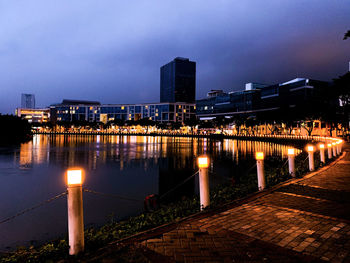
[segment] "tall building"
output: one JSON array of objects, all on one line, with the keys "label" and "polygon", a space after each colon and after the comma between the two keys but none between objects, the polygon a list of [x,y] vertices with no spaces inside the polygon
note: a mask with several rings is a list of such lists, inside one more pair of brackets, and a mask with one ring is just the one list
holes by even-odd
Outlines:
[{"label": "tall building", "polygon": [[196,63],[186,58],[177,57],[172,61],[165,65],[161,67],[160,72],[160,102],[186,102],[193,103],[195,102],[196,80]]},{"label": "tall building", "polygon": [[21,108],[30,109],[34,109],[35,107],[35,95],[33,94],[22,94],[21,97]]}]

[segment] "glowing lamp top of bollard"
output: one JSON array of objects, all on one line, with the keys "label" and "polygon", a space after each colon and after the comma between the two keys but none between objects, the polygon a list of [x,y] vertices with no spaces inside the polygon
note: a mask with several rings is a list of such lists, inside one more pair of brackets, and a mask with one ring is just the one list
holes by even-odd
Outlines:
[{"label": "glowing lamp top of bollard", "polygon": [[198,167],[201,168],[208,168],[209,166],[209,158],[206,156],[202,156],[198,157]]},{"label": "glowing lamp top of bollard", "polygon": [[256,160],[264,160],[264,153],[262,152],[256,152]]},{"label": "glowing lamp top of bollard", "polygon": [[83,177],[82,173],[82,169],[71,169],[67,171],[67,182],[68,186],[77,185],[82,185]]},{"label": "glowing lamp top of bollard", "polygon": [[325,147],[325,145],[323,144],[319,144],[319,148],[322,149],[326,148]]},{"label": "glowing lamp top of bollard", "polygon": [[288,148],[288,155],[295,155],[295,149],[293,148]]},{"label": "glowing lamp top of bollard", "polygon": [[332,147],[332,145],[333,144],[329,143],[328,142],[327,147],[331,148],[329,147]]},{"label": "glowing lamp top of bollard", "polygon": [[313,152],[314,150],[314,146],[310,145],[308,146],[307,147],[307,151],[309,152]]},{"label": "glowing lamp top of bollard", "polygon": [[334,141],[332,144],[333,146],[337,144],[335,143]]}]

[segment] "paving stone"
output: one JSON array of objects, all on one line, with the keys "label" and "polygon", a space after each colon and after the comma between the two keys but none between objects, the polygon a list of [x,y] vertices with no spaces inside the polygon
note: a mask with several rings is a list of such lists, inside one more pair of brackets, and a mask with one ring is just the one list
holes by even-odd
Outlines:
[{"label": "paving stone", "polygon": [[[350,246],[350,162],[339,162],[334,165],[310,177],[287,184],[277,189],[241,205],[229,207],[224,211],[214,214],[209,212],[207,217],[189,219],[179,224],[174,228],[163,233],[161,237],[150,239],[141,243],[144,247],[157,253],[161,256],[166,256],[178,262],[318,262],[322,260],[336,262],[350,262],[349,252]],[[347,151],[345,158],[350,160],[350,155]]]}]

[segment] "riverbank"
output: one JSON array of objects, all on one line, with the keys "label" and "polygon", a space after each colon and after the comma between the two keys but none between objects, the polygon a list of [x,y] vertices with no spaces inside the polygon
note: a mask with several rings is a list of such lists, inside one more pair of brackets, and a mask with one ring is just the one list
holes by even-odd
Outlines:
[{"label": "riverbank", "polygon": [[[199,202],[197,197],[185,199],[179,202],[166,205],[153,212],[143,213],[137,217],[133,217],[121,222],[112,222],[99,229],[88,229],[85,234],[86,240],[86,253],[94,253],[98,247],[102,247],[114,240],[117,240],[148,229],[170,222],[178,222],[184,217],[199,212]],[[67,239],[62,239],[47,244],[39,248],[32,248],[19,251],[6,258],[2,258],[3,262],[13,261],[44,260],[49,259],[53,260],[64,259],[68,259],[67,250],[68,252]],[[230,183],[223,185],[212,191],[212,206],[208,209],[216,209],[226,203],[236,199],[241,198],[257,191],[256,175],[254,170],[249,175],[245,177],[247,181],[243,181],[239,184],[234,184]],[[290,178],[289,177],[287,168],[282,161],[279,162],[273,158],[270,160],[266,160],[267,178],[268,187]],[[305,153],[298,156],[296,161],[298,174],[302,174],[305,169]]]}]

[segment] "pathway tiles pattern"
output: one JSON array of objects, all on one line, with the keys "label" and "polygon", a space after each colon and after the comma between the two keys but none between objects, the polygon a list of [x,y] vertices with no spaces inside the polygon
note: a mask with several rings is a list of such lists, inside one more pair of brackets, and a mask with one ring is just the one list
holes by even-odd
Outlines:
[{"label": "pathway tiles pattern", "polygon": [[313,262],[327,261],[336,262],[350,262],[350,154],[348,153],[343,159],[330,168],[311,177],[292,184],[287,185],[257,199],[214,215],[203,218],[191,219],[179,224],[176,228],[165,233],[155,238],[142,241],[141,246],[173,262]]}]

